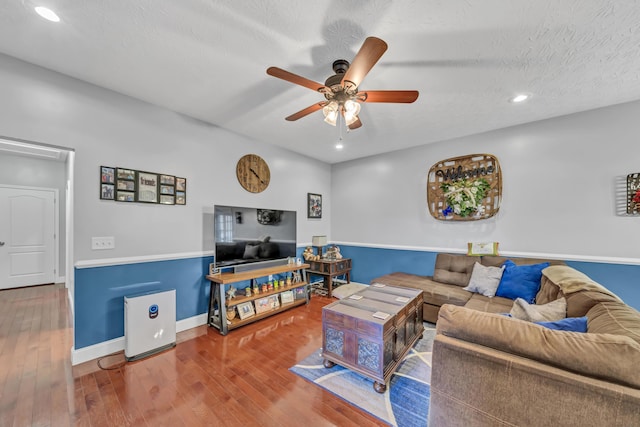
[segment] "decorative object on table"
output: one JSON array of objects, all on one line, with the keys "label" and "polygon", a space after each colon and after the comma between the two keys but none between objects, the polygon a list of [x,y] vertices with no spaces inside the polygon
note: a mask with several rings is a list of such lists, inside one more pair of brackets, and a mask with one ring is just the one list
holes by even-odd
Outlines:
[{"label": "decorative object on table", "polygon": [[312,245],[316,248],[317,254],[318,256],[322,257],[323,253],[323,247],[328,244],[327,243],[327,239],[326,235],[320,235],[316,236],[312,236]]},{"label": "decorative object on table", "polygon": [[635,173],[627,175],[627,214],[640,214],[640,173]]},{"label": "decorative object on table", "polygon": [[256,313],[253,306],[251,302],[243,302],[245,303],[238,304],[237,307],[238,312],[240,319],[245,319],[254,316]]},{"label": "decorative object on table", "polygon": [[268,285],[267,283],[263,283],[261,289],[262,289],[262,293],[264,293],[268,291]]},{"label": "decorative object on table", "polygon": [[289,290],[289,291],[282,292],[280,295],[282,304],[284,305],[285,304],[293,303],[294,299],[294,296],[293,291]]},{"label": "decorative object on table", "polygon": [[234,307],[228,307],[226,310],[226,317],[228,321],[230,321],[235,318],[236,314],[236,308]]},{"label": "decorative object on table", "polygon": [[296,300],[303,299],[307,298],[306,297],[306,291],[304,287],[301,287],[293,289],[294,295]]},{"label": "decorative object on table", "polygon": [[478,242],[468,242],[467,255],[474,256],[492,255],[497,256],[498,254],[498,247],[499,243],[497,242],[482,243]]},{"label": "decorative object on table", "polygon": [[324,258],[331,260],[335,260],[342,259],[343,257],[340,252],[340,248],[336,245],[330,245],[325,254]]},{"label": "decorative object on table", "polygon": [[158,203],[163,205],[186,204],[186,179],[169,175],[123,168],[106,166],[100,166],[100,199],[105,200],[114,200],[124,202]]},{"label": "decorative object on table", "polygon": [[440,220],[467,221],[486,219],[492,217],[498,212],[501,200],[502,186],[501,171],[499,163],[495,156],[487,154],[473,154],[465,156],[450,158],[434,164],[429,170],[427,184],[427,202],[429,211],[434,218]]},{"label": "decorative object on table", "polygon": [[226,292],[226,296],[228,300],[235,298],[236,296],[237,289],[232,285]]},{"label": "decorative object on table", "polygon": [[252,294],[252,292],[251,287],[246,287],[245,290],[245,295],[246,297],[250,297]]},{"label": "decorative object on table", "polygon": [[278,295],[272,295],[268,297],[270,308],[272,309],[276,309],[280,307],[280,304],[279,300]]},{"label": "decorative object on table", "polygon": [[238,160],[236,167],[236,175],[239,183],[244,189],[252,193],[259,193],[265,190],[268,186],[270,182],[270,170],[265,160],[256,154],[247,154]]},{"label": "decorative object on table", "polygon": [[293,276],[292,281],[295,285],[295,283],[300,283],[302,281],[300,273],[296,271],[297,272],[293,272]]},{"label": "decorative object on table", "polygon": [[269,297],[266,297],[255,300],[255,308],[256,314],[260,314],[264,312],[271,311],[272,309],[270,304]]},{"label": "decorative object on table", "polygon": [[322,218],[322,195],[311,193],[307,193],[307,217],[309,218],[318,219]]},{"label": "decorative object on table", "polygon": [[288,276],[286,280],[286,284],[287,286],[291,286],[292,282],[291,276]]},{"label": "decorative object on table", "polygon": [[321,256],[315,254],[311,246],[307,246],[303,252],[303,258],[307,261],[311,261],[320,260]]}]

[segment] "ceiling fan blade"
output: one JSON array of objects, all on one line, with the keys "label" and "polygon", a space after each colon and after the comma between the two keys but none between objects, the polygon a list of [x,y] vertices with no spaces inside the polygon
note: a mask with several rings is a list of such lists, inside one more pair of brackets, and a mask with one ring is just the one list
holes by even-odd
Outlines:
[{"label": "ceiling fan blade", "polygon": [[376,90],[372,91],[367,91],[359,92],[356,96],[357,98],[362,100],[362,102],[373,103],[413,103],[419,97],[419,92],[414,90]]},{"label": "ceiling fan blade", "polygon": [[311,80],[284,70],[277,67],[271,67],[267,69],[267,74],[301,86],[306,87],[312,90],[323,93],[331,90],[325,86],[326,85]]},{"label": "ceiling fan blade", "polygon": [[351,130],[354,130],[361,127],[362,125],[362,123],[359,117],[356,118],[358,119],[347,127]]},{"label": "ceiling fan blade", "polygon": [[310,114],[323,108],[328,102],[320,102],[310,106],[291,115],[285,118],[285,120],[290,121],[295,121]]},{"label": "ceiling fan blade", "polygon": [[353,89],[357,88],[371,69],[384,53],[387,49],[387,43],[380,39],[375,37],[368,37],[365,41],[353,60],[346,72],[342,80],[342,85],[347,89]]}]

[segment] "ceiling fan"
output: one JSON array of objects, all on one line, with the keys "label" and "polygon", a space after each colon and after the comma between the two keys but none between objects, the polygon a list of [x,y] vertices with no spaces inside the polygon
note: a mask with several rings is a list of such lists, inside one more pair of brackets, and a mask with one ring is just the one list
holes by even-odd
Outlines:
[{"label": "ceiling fan", "polygon": [[322,93],[327,100],[316,103],[285,118],[288,121],[295,121],[321,109],[325,117],[325,122],[335,126],[339,116],[343,117],[348,128],[352,130],[361,127],[362,123],[358,116],[362,103],[412,103],[418,98],[419,92],[412,90],[383,90],[359,91],[359,86],[368,73],[381,57],[387,49],[387,43],[377,37],[367,37],[351,64],[346,60],[340,59],[333,62],[333,68],[335,75],[331,76],[322,84],[308,79],[276,67],[267,68],[267,74],[313,90]]}]

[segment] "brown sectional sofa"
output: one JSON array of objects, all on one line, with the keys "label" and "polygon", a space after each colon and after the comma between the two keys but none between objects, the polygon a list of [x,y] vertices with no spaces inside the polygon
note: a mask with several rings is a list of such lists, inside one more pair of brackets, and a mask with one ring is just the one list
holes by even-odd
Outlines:
[{"label": "brown sectional sofa", "polygon": [[[585,275],[568,266],[557,263],[543,270],[540,289],[536,296],[536,304],[545,304],[562,297],[566,299],[567,317],[588,317],[587,333],[552,330],[530,322],[507,317],[499,313],[509,312],[513,301],[498,297],[488,298],[478,294],[466,295],[461,283],[471,275],[469,267],[479,258],[460,255],[439,254],[437,258],[435,275],[429,278],[398,273],[378,278],[374,282],[424,289],[425,309],[429,305],[430,314],[423,316],[429,321],[438,313],[433,350],[429,426],[640,426],[640,313],[622,302],[618,297]],[[501,257],[484,257],[480,260],[486,265],[499,265],[506,259]],[[517,263],[537,263],[542,260],[512,259]],[[442,280],[456,283],[444,284]]]},{"label": "brown sectional sofa", "polygon": [[424,293],[423,319],[428,322],[436,323],[441,305],[450,304],[467,307],[483,311],[495,313],[509,312],[513,303],[510,299],[498,297],[487,297],[467,291],[463,289],[468,284],[475,261],[487,266],[501,266],[507,259],[511,259],[517,265],[534,264],[545,262],[552,264],[565,264],[561,261],[526,258],[509,258],[498,256],[471,256],[441,253],[437,255],[434,270],[433,276],[420,276],[412,274],[398,272],[376,278],[370,282],[389,285],[421,289]]}]

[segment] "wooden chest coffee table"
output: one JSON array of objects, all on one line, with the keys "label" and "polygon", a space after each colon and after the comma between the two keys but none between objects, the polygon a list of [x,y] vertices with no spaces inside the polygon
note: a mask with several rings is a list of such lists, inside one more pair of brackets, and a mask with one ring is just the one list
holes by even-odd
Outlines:
[{"label": "wooden chest coffee table", "polygon": [[323,308],[322,320],[323,338],[322,356],[324,360],[324,365],[328,368],[338,364],[374,380],[373,388],[381,394],[386,390],[386,384],[402,359],[423,333],[422,314],[423,298],[421,290],[394,287],[375,284],[351,296],[328,305]]}]

